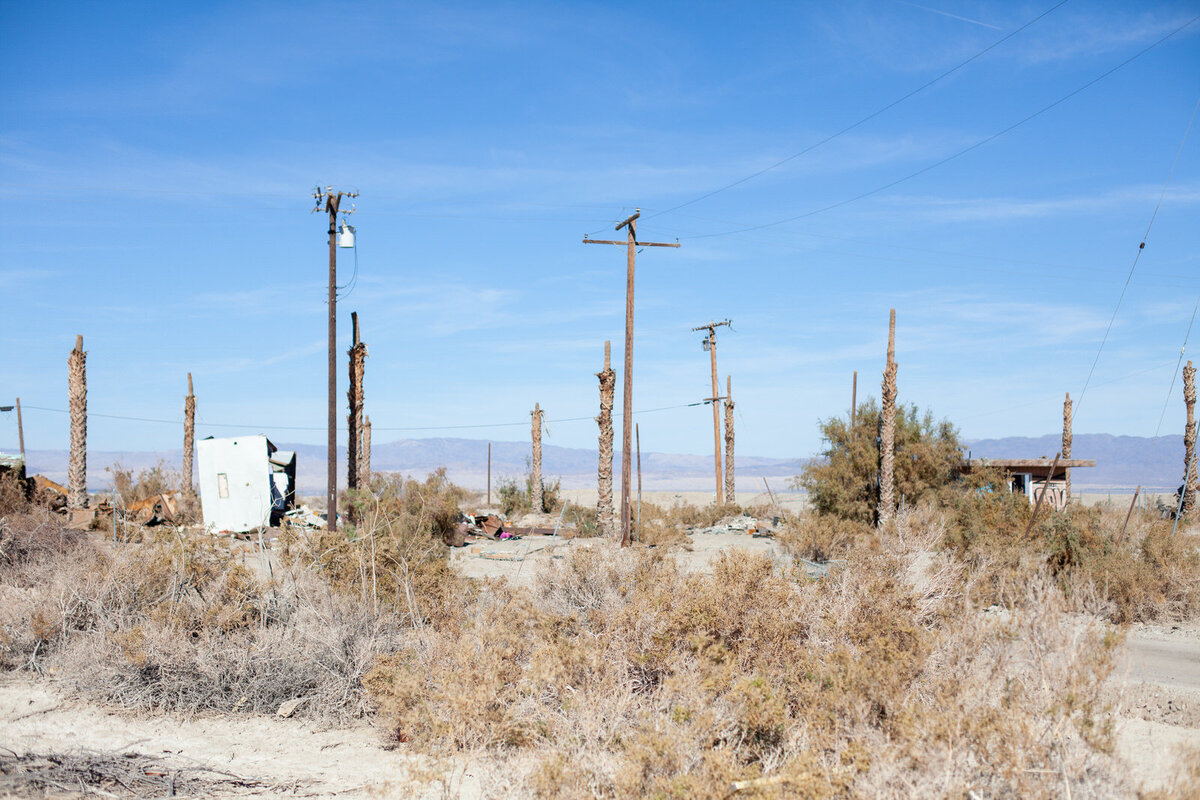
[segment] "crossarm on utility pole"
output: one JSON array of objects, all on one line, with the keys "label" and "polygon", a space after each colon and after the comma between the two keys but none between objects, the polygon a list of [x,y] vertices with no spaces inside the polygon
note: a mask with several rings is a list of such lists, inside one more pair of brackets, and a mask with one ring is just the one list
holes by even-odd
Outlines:
[{"label": "crossarm on utility pole", "polygon": [[[677,248],[681,246],[680,243],[670,243],[650,242],[634,241],[634,247],[672,247]],[[630,243],[626,241],[606,240],[597,240],[584,237],[583,243],[589,243],[626,246]]]}]

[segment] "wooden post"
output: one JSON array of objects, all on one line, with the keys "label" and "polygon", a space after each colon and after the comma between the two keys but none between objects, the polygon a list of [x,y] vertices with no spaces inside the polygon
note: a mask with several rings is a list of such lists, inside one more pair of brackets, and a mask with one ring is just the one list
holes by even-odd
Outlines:
[{"label": "wooden post", "polygon": [[187,375],[188,387],[188,393],[185,399],[184,414],[184,435],[182,461],[182,489],[186,497],[195,494],[193,473],[195,430],[195,416],[196,400],[194,395],[192,375],[189,371]]},{"label": "wooden post", "polygon": [[597,521],[600,537],[611,536],[615,531],[613,499],[613,437],[612,414],[615,384],[615,372],[611,367],[610,356],[611,346],[606,339],[604,351],[604,367],[598,374],[600,393],[600,413],[597,419],[599,431],[598,456],[599,454],[598,475]]},{"label": "wooden post", "polygon": [[[1073,435],[1072,427],[1073,419],[1073,405],[1069,393],[1066,393],[1064,404],[1064,414],[1062,444],[1062,454],[1065,459],[1070,460],[1072,451]],[[1065,502],[1068,506],[1071,501],[1071,470],[1068,466],[1065,470]]]},{"label": "wooden post", "polygon": [[583,243],[625,245],[627,249],[626,312],[623,397],[622,501],[621,508],[622,526],[621,546],[628,546],[631,540],[630,495],[632,444],[632,357],[634,314],[635,257],[637,247],[679,247],[679,243],[638,242],[636,238],[635,222],[640,215],[640,210],[615,226],[615,230],[627,229],[627,240],[623,242],[612,240],[594,240],[584,237]]},{"label": "wooden post", "polygon": [[850,430],[853,431],[856,423],[856,404],[857,382],[857,371],[854,371],[852,381],[852,400],[850,414]]},{"label": "wooden post", "polygon": [[725,498],[727,503],[732,504],[736,503],[736,492],[734,466],[734,403],[732,399],[731,376],[727,376],[727,386],[725,402],[725,474],[724,478],[725,486]]},{"label": "wooden post", "polygon": [[491,503],[491,444],[489,441],[487,449],[487,504],[490,509]]},{"label": "wooden post", "polygon": [[1038,495],[1035,505],[1033,513],[1025,531],[1025,536],[1027,537],[1033,526],[1036,520],[1044,499],[1049,492],[1050,484],[1062,454],[1058,452],[1054,459],[1049,473],[1046,482],[1043,486],[1042,492]]},{"label": "wooden post", "polygon": [[1133,510],[1138,501],[1138,497],[1140,493],[1141,485],[1138,485],[1132,498],[1130,506],[1118,537],[1116,543],[1118,546],[1122,542]]},{"label": "wooden post", "polygon": [[530,484],[530,500],[532,513],[543,513],[542,452],[542,420],[543,412],[540,408],[539,404],[535,403],[535,409],[531,411],[532,423],[532,454]]},{"label": "wooden post", "polygon": [[880,449],[880,493],[878,514],[878,525],[883,526],[895,513],[894,458],[896,401],[897,393],[897,366],[895,362],[895,309],[890,310],[887,362],[883,377],[882,394]]},{"label": "wooden post", "polygon": [[82,508],[87,506],[86,471],[86,443],[87,425],[86,392],[86,353],[83,349],[83,335],[77,335],[76,343],[68,358],[68,394],[70,421],[70,448],[68,468],[68,508]]},{"label": "wooden post", "polygon": [[20,398],[16,397],[16,408],[19,442],[19,447],[23,463],[25,463],[27,470],[28,466],[25,460],[26,456],[24,439],[23,434],[23,425]]},{"label": "wooden post", "polygon": [[642,475],[640,453],[640,426],[635,425],[636,447],[637,471],[637,535],[640,541],[642,537],[641,520],[642,496]]}]

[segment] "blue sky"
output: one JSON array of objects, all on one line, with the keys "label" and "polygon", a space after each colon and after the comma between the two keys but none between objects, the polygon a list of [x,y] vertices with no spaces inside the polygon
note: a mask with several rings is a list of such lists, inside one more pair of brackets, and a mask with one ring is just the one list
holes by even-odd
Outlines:
[{"label": "blue sky", "polygon": [[[350,311],[358,310],[369,351],[365,394],[377,441],[442,435],[517,441],[528,436],[529,409],[539,401],[550,420],[595,415],[604,339],[611,339],[619,368],[624,306],[624,251],[580,243],[584,232],[608,239],[614,222],[641,207],[640,238],[681,242],[681,249],[649,248],[638,257],[635,410],[687,404],[710,394],[707,357],[692,326],[731,317],[734,331],[719,334],[719,372],[733,375],[741,454],[805,457],[819,448],[818,419],[846,412],[853,369],[859,372],[859,396],[878,395],[890,307],[896,307],[900,399],[955,421],[966,438],[1044,434],[1060,429],[1062,393],[1079,395],[1178,151],[1174,173],[1077,417],[1076,431],[1153,435],[1200,288],[1200,130],[1179,147],[1200,94],[1200,21],[1044,113],[946,164],[936,163],[1007,128],[1103,75],[1200,14],[1195,3],[1066,3],[963,68],[842,136],[735,187],[689,202],[789,157],[907,94],[1053,7],[1054,3],[879,0],[871,3],[415,4],[385,3],[0,3],[0,185],[9,209],[0,232],[0,395],[22,397],[28,448],[66,447],[65,405],[66,358],[77,333],[85,336],[92,413],[178,421],[189,370],[197,383],[199,435],[268,431],[278,441],[324,442],[326,222],[310,212],[314,184],[357,189],[358,281],[339,305],[339,396],[344,397]],[[704,453],[712,446],[710,410],[691,406],[638,415],[645,450]],[[178,425],[91,417],[92,449],[175,448],[182,436]],[[594,447],[594,422],[550,422],[550,444]],[[1178,381],[1163,430],[1183,427]],[[0,448],[16,444],[12,414],[0,415]],[[341,250],[340,276],[350,279],[355,253]]]}]

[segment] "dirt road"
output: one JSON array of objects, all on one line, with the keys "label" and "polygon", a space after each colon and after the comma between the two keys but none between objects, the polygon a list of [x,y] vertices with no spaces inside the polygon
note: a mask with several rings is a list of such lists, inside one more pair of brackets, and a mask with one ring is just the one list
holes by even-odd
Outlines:
[{"label": "dirt road", "polygon": [[1127,635],[1124,658],[1119,663],[1111,682],[1118,700],[1117,752],[1127,763],[1132,777],[1146,790],[1169,790],[1173,779],[1181,772],[1181,760],[1188,751],[1200,752],[1200,626],[1195,622],[1179,626],[1134,626]]}]

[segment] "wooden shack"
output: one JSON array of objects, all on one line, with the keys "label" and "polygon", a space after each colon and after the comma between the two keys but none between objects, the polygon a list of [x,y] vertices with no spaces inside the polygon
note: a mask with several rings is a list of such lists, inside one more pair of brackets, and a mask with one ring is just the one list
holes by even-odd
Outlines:
[{"label": "wooden shack", "polygon": [[960,468],[960,474],[967,474],[980,469],[989,468],[1002,470],[1006,476],[1010,492],[1025,494],[1031,503],[1035,503],[1038,497],[1047,490],[1046,502],[1056,511],[1066,508],[1066,477],[1068,469],[1095,467],[1096,461],[1081,459],[1059,459],[1056,467],[1053,459],[1043,457],[1031,459],[965,459]]}]

